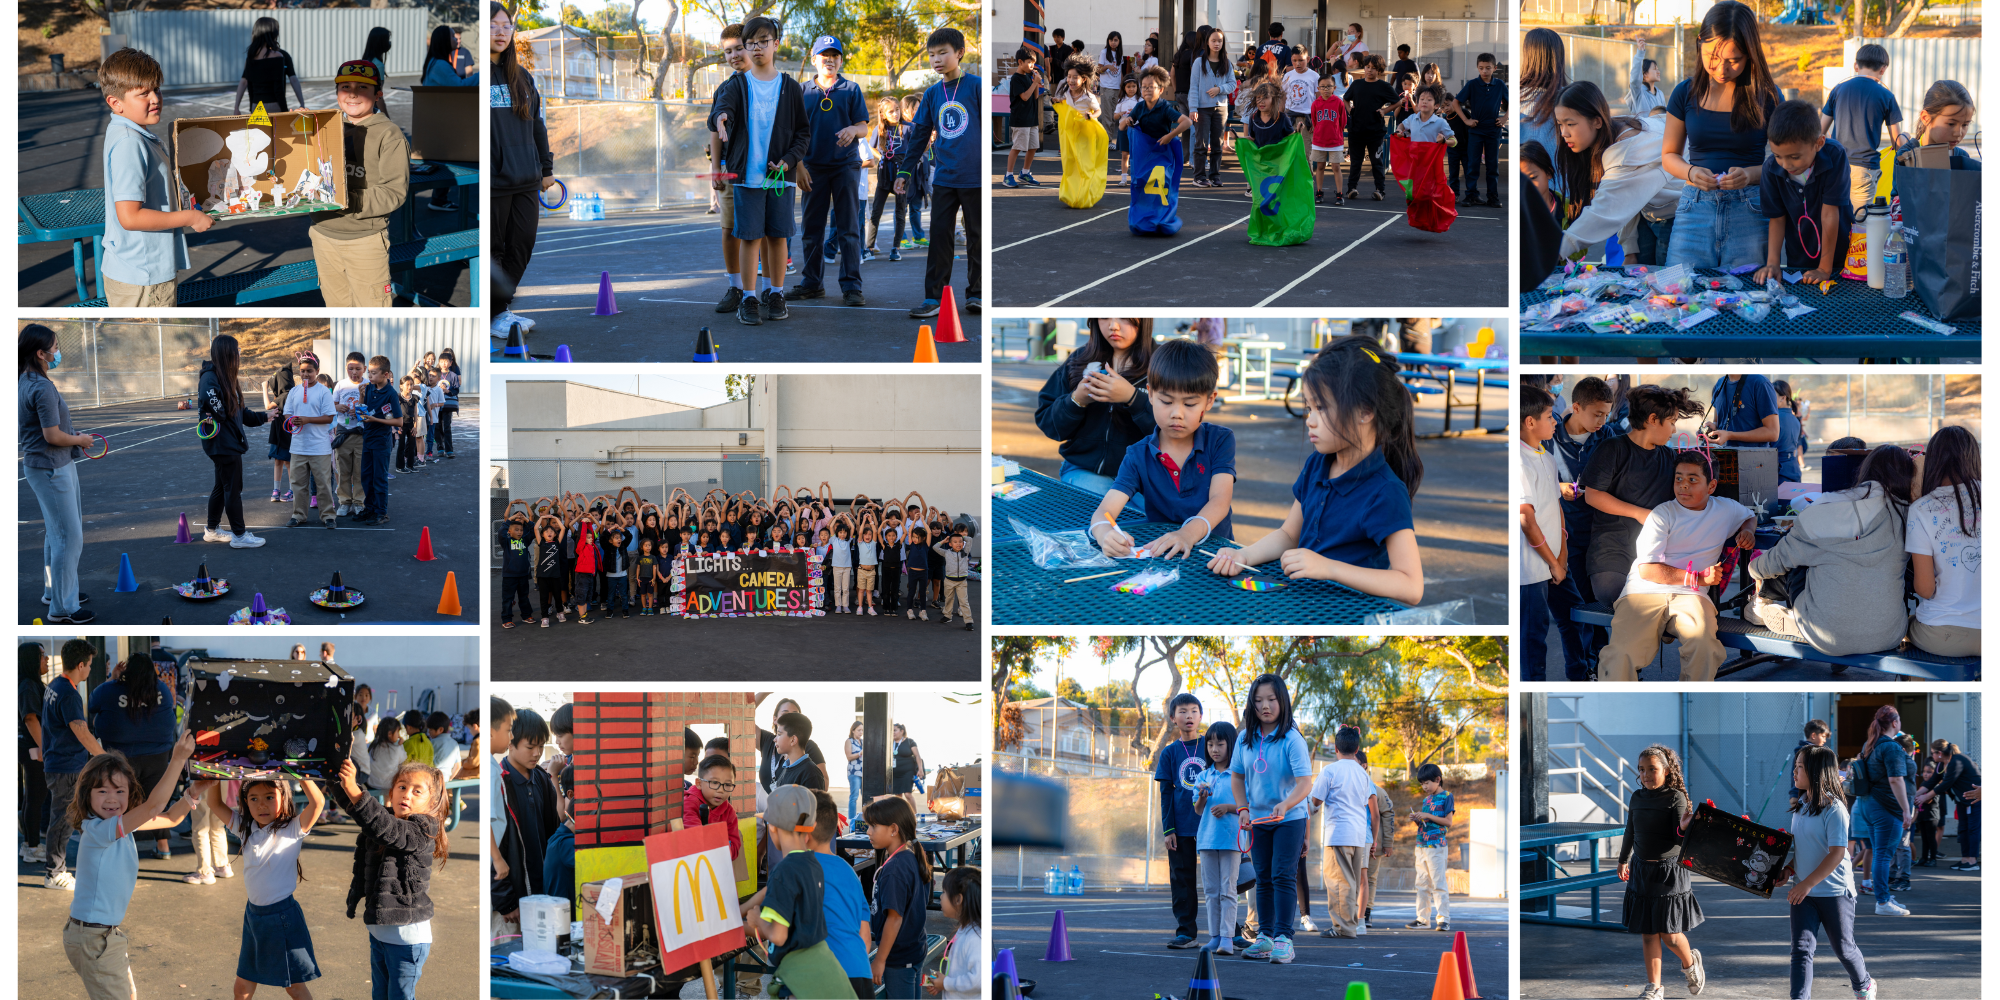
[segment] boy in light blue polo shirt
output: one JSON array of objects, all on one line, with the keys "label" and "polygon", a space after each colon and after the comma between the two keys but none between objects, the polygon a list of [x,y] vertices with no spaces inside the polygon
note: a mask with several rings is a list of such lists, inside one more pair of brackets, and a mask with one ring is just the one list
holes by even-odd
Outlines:
[{"label": "boy in light blue polo shirt", "polygon": [[126,47],[107,58],[99,71],[99,87],[112,113],[105,136],[103,157],[105,224],[101,278],[109,307],[175,307],[178,270],[191,267],[182,226],[205,233],[215,221],[200,209],[175,205],[169,169],[170,151],[148,128],[160,122],[162,71],[156,60],[138,49]]},{"label": "boy in light blue polo shirt", "polygon": [[1143,498],[1147,520],[1179,525],[1179,529],[1151,541],[1145,550],[1152,556],[1188,555],[1209,536],[1225,540],[1234,538],[1230,514],[1235,475],[1233,434],[1228,428],[1204,423],[1205,414],[1213,404],[1218,374],[1215,358],[1205,347],[1191,340],[1172,340],[1156,346],[1148,365],[1147,387],[1156,427],[1155,433],[1127,447],[1115,480],[1092,519],[1091,532],[1107,555],[1125,559],[1138,548],[1134,538],[1116,527],[1116,518],[1133,495]]},{"label": "boy in light blue polo shirt", "polygon": [[1437,142],[1456,147],[1456,140],[1450,127],[1436,111],[1441,101],[1442,88],[1436,85],[1418,89],[1415,100],[1416,113],[1405,118],[1398,126],[1405,136],[1414,142]]}]

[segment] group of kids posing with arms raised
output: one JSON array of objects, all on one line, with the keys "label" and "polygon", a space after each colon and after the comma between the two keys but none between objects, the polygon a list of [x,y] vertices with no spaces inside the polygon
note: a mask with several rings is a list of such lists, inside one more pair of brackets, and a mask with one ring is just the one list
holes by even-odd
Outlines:
[{"label": "group of kids posing with arms raised", "polygon": [[501,628],[512,628],[516,605],[525,624],[535,619],[528,592],[531,577],[542,599],[541,628],[567,621],[567,609],[575,608],[578,624],[591,624],[590,609],[631,617],[635,603],[641,617],[668,613],[674,561],[685,553],[749,552],[783,548],[816,550],[826,571],[828,613],[894,617],[900,609],[908,619],[928,621],[928,611],[936,607],[947,625],[955,609],[967,630],[974,629],[968,579],[976,556],[969,524],[953,522],[945,511],[925,505],[919,493],[885,505],[859,495],[837,512],[829,485],[821,483],[821,495],[779,487],[770,503],[745,493],[732,498],[715,490],[700,504],[677,487],[664,509],[631,496],[600,497],[586,510],[581,494],[539,501],[531,515],[526,501],[514,501],[495,541],[502,553]]},{"label": "group of kids posing with arms raised", "polygon": [[1886,146],[1899,155],[1922,146],[1948,146],[1950,169],[1979,170],[1981,164],[1958,149],[1976,112],[1972,93],[1956,80],[1936,80],[1927,90],[1913,129],[1906,131],[1896,97],[1881,83],[1890,62],[1886,49],[1871,42],[1856,49],[1852,78],[1831,89],[1823,106],[1783,98],[1766,58],[1756,14],[1743,3],[1725,0],[1708,8],[1699,30],[1700,70],[1662,98],[1657,63],[1637,56],[1624,115],[1613,115],[1607,97],[1594,82],[1568,80],[1562,37],[1541,27],[1524,35],[1521,89],[1520,165],[1562,231],[1557,256],[1571,259],[1600,251],[1607,238],[1617,237],[1629,263],[1720,269],[1755,267],[1759,284],[1785,267],[1804,272],[1808,283],[1840,276],[1856,215],[1872,207],[1883,172],[1880,159]]},{"label": "group of kids posing with arms raised", "polygon": [[[748,849],[764,887],[740,902],[746,931],[767,943],[774,972],[795,997],[874,997],[878,986],[890,1000],[979,997],[986,966],[982,943],[982,880],[980,868],[964,866],[945,872],[937,904],[950,927],[944,969],[922,976],[933,875],[930,859],[917,843],[917,816],[905,798],[879,796],[855,816],[843,817],[828,791],[825,775],[809,756],[811,721],[794,709],[776,716],[758,789],[761,806],[758,841],[745,845],[731,799],[740,783],[726,736],[706,742],[685,730],[681,816],[685,826],[724,825],[733,859]],[[499,752],[491,792],[506,805],[493,821],[492,901],[496,923],[518,921],[520,899],[537,893],[575,900],[572,740],[569,705],[549,718],[494,698],[490,748]],[[853,866],[834,850],[834,840],[850,829],[864,829],[877,855],[872,898],[866,895]],[[558,752],[542,759],[551,741]]]},{"label": "group of kids posing with arms raised", "polygon": [[[1088,530],[1107,555],[1124,559],[1139,547],[1116,523],[1128,505],[1151,522],[1178,526],[1147,546],[1154,557],[1189,556],[1210,538],[1232,542],[1231,503],[1235,478],[1235,437],[1228,428],[1205,420],[1215,400],[1219,366],[1209,348],[1188,339],[1154,341],[1152,319],[1092,318],[1088,340],[1051,374],[1038,399],[1035,421],[1045,435],[1060,442],[1062,482],[1104,497]],[[1209,571],[1229,577],[1274,560],[1289,577],[1331,580],[1368,594],[1416,605],[1423,597],[1423,574],[1411,506],[1424,472],[1415,444],[1413,405],[1395,357],[1364,336],[1329,343],[1304,370],[1305,426],[1311,450],[1293,487],[1294,505],[1280,526],[1249,546],[1220,545],[1206,561]]]},{"label": "group of kids posing with arms raised", "polygon": [[[1866,451],[1850,488],[1825,493],[1800,512],[1792,528],[1768,551],[1755,550],[1759,512],[1716,493],[1718,470],[1712,452],[1671,448],[1676,422],[1709,412],[1688,390],[1641,384],[1618,398],[1610,382],[1587,376],[1572,389],[1566,415],[1557,418],[1552,395],[1536,384],[1520,389],[1522,655],[1526,680],[1544,679],[1550,620],[1561,635],[1566,679],[1632,681],[1656,656],[1668,622],[1680,641],[1680,680],[1712,681],[1724,659],[1711,588],[1727,588],[1741,559],[1755,583],[1743,616],[1833,655],[1892,651],[1906,639],[1924,653],[1978,657],[1980,634],[1979,528],[1981,503],[1979,442],[1962,426],[1942,426],[1917,456],[1894,444],[1868,449],[1859,439],[1840,439],[1832,447]],[[1703,428],[1704,440],[1751,447],[1777,440],[1778,407],[1750,402],[1773,391],[1761,375],[1727,375],[1716,383],[1714,426]],[[1608,644],[1598,628],[1569,620],[1572,609],[1594,601],[1614,608]]]}]

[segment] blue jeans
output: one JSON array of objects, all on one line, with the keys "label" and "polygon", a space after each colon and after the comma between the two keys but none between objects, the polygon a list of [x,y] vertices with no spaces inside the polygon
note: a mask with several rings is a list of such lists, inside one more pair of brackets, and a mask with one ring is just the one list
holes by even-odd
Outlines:
[{"label": "blue jeans", "polygon": [[1585,590],[1587,578],[1584,569],[1588,535],[1581,536],[1572,528],[1567,574],[1563,583],[1549,585],[1547,604],[1554,625],[1559,635],[1564,653],[1564,672],[1566,680],[1576,682],[1587,681],[1596,662],[1596,649],[1602,644],[1597,635],[1598,628],[1571,620],[1571,611],[1592,600]]},{"label": "blue jeans", "polygon": [[1251,857],[1257,880],[1255,891],[1260,933],[1275,939],[1292,937],[1298,913],[1298,860],[1303,849],[1308,820],[1301,818],[1280,823],[1253,825],[1251,829]]},{"label": "blue jeans", "polygon": [[894,967],[885,967],[883,975],[884,997],[888,1000],[918,1000],[922,995],[919,988],[920,970],[917,966],[900,968]]},{"label": "blue jeans", "polygon": [[388,491],[386,485],[391,448],[385,439],[380,445],[365,442],[362,460],[364,491],[364,509],[369,514],[383,516],[388,514]]},{"label": "blue jeans", "polygon": [[1554,584],[1551,580],[1519,585],[1520,661],[1523,681],[1546,681],[1546,663],[1548,655],[1547,635],[1551,624],[1549,591]]},{"label": "blue jeans", "polygon": [[1795,1000],[1811,998],[1818,930],[1824,929],[1834,952],[1848,974],[1852,988],[1858,991],[1869,982],[1864,958],[1854,940],[1855,897],[1808,896],[1802,904],[1790,906],[1790,926],[1793,937],[1789,996]]},{"label": "blue jeans", "polygon": [[[1115,481],[1114,477],[1089,472],[1064,461],[1059,473],[1059,480],[1065,484],[1102,496],[1108,492]],[[1132,495],[1128,500],[1126,508],[1136,514],[1143,516],[1145,512],[1144,499],[1141,495]]]},{"label": "blue jeans", "polygon": [[1896,851],[1901,844],[1904,828],[1901,816],[1882,806],[1871,797],[1859,801],[1853,816],[1854,823],[1866,832],[1871,851],[1870,872],[1874,891],[1878,905],[1895,901],[1888,885]]},{"label": "blue jeans", "polygon": [[50,615],[63,618],[76,612],[79,606],[78,570],[83,542],[80,493],[75,463],[56,469],[25,468],[24,474],[38,502],[44,522],[44,564],[49,574],[42,593],[50,602]]},{"label": "blue jeans", "polygon": [[1656,221],[1640,215],[1638,228],[1639,256],[1637,263],[1653,266],[1664,265],[1667,246],[1671,245],[1671,235],[1674,223],[1672,218]]},{"label": "blue jeans", "polygon": [[847,812],[850,828],[859,824],[862,793],[862,776],[851,774],[847,777],[851,784]]},{"label": "blue jeans", "polygon": [[432,946],[428,944],[404,945],[389,944],[370,936],[370,958],[372,989],[372,1000],[415,1000],[417,984]]},{"label": "blue jeans", "polygon": [[1665,264],[1725,270],[1747,265],[1764,264],[1769,233],[1767,220],[1762,212],[1759,188],[1753,187],[1730,191],[1703,191],[1690,185],[1684,188],[1676,208],[1675,223],[1682,237],[1669,243]]}]

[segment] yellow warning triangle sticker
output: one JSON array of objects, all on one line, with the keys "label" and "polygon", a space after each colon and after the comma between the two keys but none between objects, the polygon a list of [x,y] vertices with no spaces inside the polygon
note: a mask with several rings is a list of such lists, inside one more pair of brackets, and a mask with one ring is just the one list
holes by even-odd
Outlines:
[{"label": "yellow warning triangle sticker", "polygon": [[272,122],[263,102],[257,102],[253,112],[249,119],[249,125],[272,127]]}]

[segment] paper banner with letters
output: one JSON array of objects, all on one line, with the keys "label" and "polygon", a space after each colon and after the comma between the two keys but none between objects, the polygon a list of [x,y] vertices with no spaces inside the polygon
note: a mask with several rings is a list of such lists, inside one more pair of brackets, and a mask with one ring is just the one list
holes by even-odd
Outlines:
[{"label": "paper banner with letters", "polygon": [[825,586],[820,556],[816,549],[783,547],[741,552],[685,553],[675,558],[670,576],[670,613],[692,618],[754,617],[759,616],[811,617],[824,616]]},{"label": "paper banner with letters", "polygon": [[647,837],[644,842],[652,886],[663,971],[677,970],[744,946],[746,939],[734,882],[727,831],[722,825],[712,824]]}]

